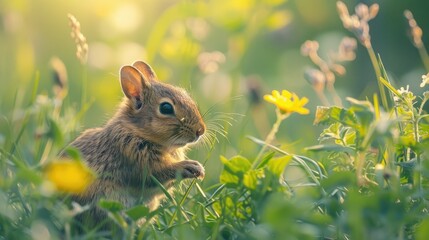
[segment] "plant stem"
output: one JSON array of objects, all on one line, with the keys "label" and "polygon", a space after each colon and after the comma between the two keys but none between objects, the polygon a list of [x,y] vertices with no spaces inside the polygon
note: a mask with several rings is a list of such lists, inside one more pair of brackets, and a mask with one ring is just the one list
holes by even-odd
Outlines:
[{"label": "plant stem", "polygon": [[417,125],[418,123],[421,118],[421,116],[423,112],[423,108],[428,99],[426,98],[424,98],[421,103],[420,107],[419,108],[418,115],[420,116],[417,121]]},{"label": "plant stem", "polygon": [[[416,152],[417,170],[415,174],[415,181],[416,187],[420,195],[422,194],[422,190],[421,185],[422,187],[421,180],[421,162],[420,153]],[[420,142],[419,127],[419,118],[413,110],[413,118],[414,132],[415,140],[416,144]],[[408,107],[412,107],[412,103],[408,105],[411,105]]]},{"label": "plant stem", "polygon": [[325,95],[323,91],[316,91],[318,90],[315,91],[320,100],[321,100],[322,104],[322,105],[326,106],[330,106],[331,105],[329,101]]},{"label": "plant stem", "polygon": [[287,118],[290,114],[282,114],[278,108],[276,108],[276,114],[277,118],[275,123],[274,123],[272,128],[271,130],[264,141],[265,143],[258,154],[254,161],[252,165],[252,168],[254,168],[258,166],[262,155],[266,149],[269,144],[273,141],[275,136],[278,131],[282,121]]},{"label": "plant stem", "polygon": [[418,198],[422,198],[423,197],[422,194],[423,193],[421,181],[421,160],[420,155],[418,152],[416,155],[417,169],[417,171],[415,171],[415,176],[414,174],[415,179],[414,180],[417,191],[419,194]]},{"label": "plant stem", "polygon": [[363,170],[365,159],[365,151],[359,151],[355,159],[355,165],[356,173],[357,177],[358,185],[361,186],[365,184],[365,179],[363,175]]},{"label": "plant stem", "polygon": [[342,103],[341,99],[337,93],[335,89],[335,87],[333,83],[332,81],[332,83],[328,83],[327,85],[327,89],[330,93],[331,94],[335,105],[340,106],[338,107],[342,107]]},{"label": "plant stem", "polygon": [[[327,87],[328,92],[331,94],[335,105],[342,107],[342,102],[335,89],[334,82],[335,84],[335,76],[333,72],[331,70],[329,64],[318,55],[317,51],[315,51],[310,54],[309,53],[309,57],[313,63],[317,65],[326,77]],[[325,96],[318,93],[318,94],[322,101],[326,106],[330,106]]]},{"label": "plant stem", "polygon": [[82,81],[81,104],[81,109],[84,109],[85,105],[87,102],[87,95],[88,81],[87,68],[86,64],[83,65],[82,76]]},{"label": "plant stem", "polygon": [[371,45],[370,47],[367,47],[368,53],[375,72],[379,89],[381,98],[382,104],[385,110],[388,111],[388,103],[384,87],[380,80],[381,76],[381,74],[380,67],[379,67],[376,55]]},{"label": "plant stem", "polygon": [[427,51],[424,45],[422,43],[420,47],[419,45],[417,48],[420,56],[425,67],[426,71],[428,71],[429,73],[429,56]]},{"label": "plant stem", "polygon": [[51,148],[52,150],[53,143],[52,139],[49,139],[45,146],[44,150],[41,157],[39,161],[39,165],[44,165],[48,159],[50,152],[51,154]]}]

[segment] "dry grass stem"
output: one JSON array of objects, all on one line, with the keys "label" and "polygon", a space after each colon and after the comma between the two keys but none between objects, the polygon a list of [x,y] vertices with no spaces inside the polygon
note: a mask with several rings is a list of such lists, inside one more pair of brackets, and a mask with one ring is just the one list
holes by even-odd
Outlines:
[{"label": "dry grass stem", "polygon": [[355,60],[355,51],[357,44],[355,39],[347,37],[342,39],[342,40],[337,51],[331,54],[327,60],[323,60],[318,53],[319,45],[318,41],[306,41],[301,47],[301,52],[303,56],[308,56],[313,63],[319,68],[317,69],[311,68],[305,71],[304,77],[312,86],[324,106],[328,106],[330,105],[329,101],[324,92],[325,90],[328,91],[332,98],[335,105],[342,106],[342,102],[341,99],[337,93],[334,86],[336,79],[336,75],[340,76],[345,75],[346,71],[345,67],[339,63],[343,62]]},{"label": "dry grass stem", "polygon": [[355,8],[355,14],[350,15],[346,5],[341,1],[337,1],[337,10],[344,27],[355,34],[355,35],[359,40],[363,46],[367,48],[371,48],[371,37],[369,33],[369,27],[368,22],[374,18],[375,18],[379,11],[379,4],[374,4],[369,7],[367,5],[360,3]]},{"label": "dry grass stem", "polygon": [[418,49],[420,56],[427,71],[429,71],[429,56],[422,40],[423,31],[422,30],[418,25],[411,11],[405,9],[404,14],[405,18],[409,21],[408,22],[410,29],[410,33],[412,40],[412,42],[417,49]]},{"label": "dry grass stem", "polygon": [[422,37],[423,33],[422,29],[419,27],[411,11],[407,10],[405,10],[404,13],[404,15],[408,21],[409,26],[411,31],[410,32],[412,37],[413,43],[417,48],[422,47],[423,47]]},{"label": "dry grass stem", "polygon": [[380,93],[380,95],[383,107],[388,111],[389,107],[384,85],[380,81],[381,76],[382,78],[381,72],[375,51],[374,50],[371,43],[371,37],[369,32],[370,28],[368,22],[376,17],[379,11],[379,5],[375,3],[368,7],[367,5],[360,3],[355,7],[355,14],[351,15],[349,13],[347,7],[344,2],[338,0],[337,5],[337,10],[340,18],[345,28],[353,33],[360,42],[367,50],[372,64],[374,69]]},{"label": "dry grass stem", "polygon": [[71,14],[68,14],[69,21],[71,29],[72,29],[71,34],[72,39],[74,39],[76,46],[77,50],[76,51],[76,55],[79,60],[81,64],[85,64],[87,62],[88,52],[88,46],[86,38],[82,33],[80,28],[80,24],[76,17]]}]

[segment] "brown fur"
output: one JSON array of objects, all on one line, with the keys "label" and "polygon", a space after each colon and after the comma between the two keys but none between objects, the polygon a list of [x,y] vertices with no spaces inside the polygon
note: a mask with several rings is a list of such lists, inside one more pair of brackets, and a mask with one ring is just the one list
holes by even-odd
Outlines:
[{"label": "brown fur", "polygon": [[[169,190],[178,174],[183,178],[204,178],[204,167],[196,161],[190,160],[185,160],[185,149],[187,144],[196,141],[205,130],[205,125],[195,103],[184,90],[158,81],[155,74],[148,64],[137,62],[130,66],[124,66],[120,72],[121,85],[126,97],[113,117],[104,127],[85,130],[71,145],[79,149],[88,166],[96,172],[98,176],[82,195],[73,196],[73,200],[83,204],[90,204],[95,206],[89,212],[90,217],[97,222],[105,218],[106,213],[95,205],[100,198],[122,202],[124,206],[129,207],[141,201],[152,210],[156,209],[160,201],[164,196],[150,176],[153,176]],[[161,102],[170,102],[174,107],[175,116],[161,114],[159,108]]]}]

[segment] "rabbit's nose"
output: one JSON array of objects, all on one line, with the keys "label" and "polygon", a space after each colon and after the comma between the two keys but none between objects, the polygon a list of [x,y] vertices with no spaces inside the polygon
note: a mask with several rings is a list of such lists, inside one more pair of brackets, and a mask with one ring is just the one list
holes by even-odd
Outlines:
[{"label": "rabbit's nose", "polygon": [[199,128],[196,132],[196,136],[197,138],[204,134],[205,130],[205,129],[206,128],[203,127]]}]

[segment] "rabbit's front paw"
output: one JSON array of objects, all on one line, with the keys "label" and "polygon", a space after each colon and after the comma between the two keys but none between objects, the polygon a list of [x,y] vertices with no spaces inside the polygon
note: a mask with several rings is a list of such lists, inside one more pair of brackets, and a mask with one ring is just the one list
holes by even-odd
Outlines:
[{"label": "rabbit's front paw", "polygon": [[180,170],[179,168],[178,170],[183,178],[198,178],[203,179],[205,175],[205,171],[203,166],[198,162],[193,160],[186,160],[179,162],[180,166]]}]

